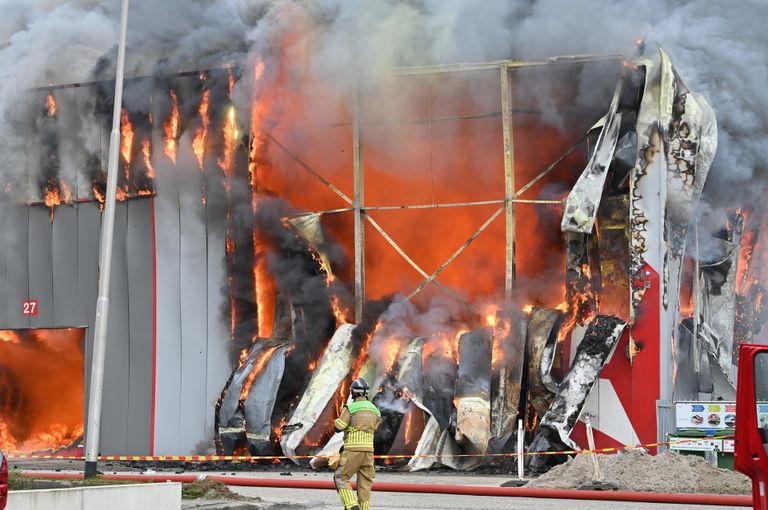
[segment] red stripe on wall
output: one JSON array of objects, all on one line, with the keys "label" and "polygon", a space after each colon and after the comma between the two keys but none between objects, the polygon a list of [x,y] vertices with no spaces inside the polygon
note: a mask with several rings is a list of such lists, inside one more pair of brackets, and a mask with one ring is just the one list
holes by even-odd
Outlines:
[{"label": "red stripe on wall", "polygon": [[149,455],[154,457],[155,435],[156,394],[156,374],[157,352],[157,278],[156,255],[156,241],[154,197],[150,201],[152,240],[152,319],[153,323],[152,328],[152,343],[153,347],[152,362],[152,386],[151,409],[151,421],[150,438]]},{"label": "red stripe on wall", "polygon": [[639,273],[645,275],[643,279],[632,282],[636,286],[642,286],[646,280],[650,286],[645,292],[636,312],[634,323],[631,327],[631,332],[639,350],[632,363],[632,394],[631,405],[627,411],[641,442],[647,443],[656,441],[657,424],[656,419],[656,405],[660,392],[660,341],[669,341],[668,333],[660,331],[660,276],[653,267],[646,263]]}]

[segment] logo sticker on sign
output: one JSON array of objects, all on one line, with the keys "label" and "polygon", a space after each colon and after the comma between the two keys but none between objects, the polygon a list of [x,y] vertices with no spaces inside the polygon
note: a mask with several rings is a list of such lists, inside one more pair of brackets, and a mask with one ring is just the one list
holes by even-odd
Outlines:
[{"label": "logo sticker on sign", "polygon": [[22,314],[25,316],[38,316],[38,300],[24,300],[22,303]]}]

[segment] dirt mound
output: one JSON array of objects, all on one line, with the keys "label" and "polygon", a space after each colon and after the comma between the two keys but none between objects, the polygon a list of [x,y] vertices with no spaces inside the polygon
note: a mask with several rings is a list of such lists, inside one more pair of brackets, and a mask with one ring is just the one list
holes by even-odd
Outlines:
[{"label": "dirt mound", "polygon": [[[616,454],[602,454],[598,456],[606,481],[618,485],[619,490],[674,493],[751,494],[751,480],[738,472],[712,467],[703,457],[667,452],[655,456],[639,451],[626,451]],[[577,488],[581,485],[592,481],[593,468],[590,455],[579,455],[564,464],[557,466],[545,474],[529,483],[526,487],[557,488]]]}]

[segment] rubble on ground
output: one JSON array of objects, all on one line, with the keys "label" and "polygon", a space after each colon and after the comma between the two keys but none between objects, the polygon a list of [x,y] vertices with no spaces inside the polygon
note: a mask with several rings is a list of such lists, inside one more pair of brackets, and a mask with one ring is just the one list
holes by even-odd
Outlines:
[{"label": "rubble on ground", "polygon": [[[712,466],[702,457],[669,452],[653,455],[640,451],[626,451],[616,454],[598,454],[599,461],[605,476],[605,481],[615,483],[621,491],[656,492],[667,493],[699,493],[743,495],[751,493],[751,482],[749,478],[737,472]],[[572,489],[592,481],[593,470],[591,457],[587,455],[578,455],[565,463],[555,467],[545,474],[530,482],[526,487],[558,489]]]}]

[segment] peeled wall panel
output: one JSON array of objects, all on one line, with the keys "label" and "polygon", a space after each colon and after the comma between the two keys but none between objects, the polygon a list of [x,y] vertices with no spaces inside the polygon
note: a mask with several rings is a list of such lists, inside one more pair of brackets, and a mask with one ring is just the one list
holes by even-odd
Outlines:
[{"label": "peeled wall panel", "polygon": [[110,455],[123,454],[127,448],[129,369],[128,364],[129,356],[130,326],[128,318],[129,303],[128,298],[128,281],[126,251],[127,204],[122,202],[117,204],[115,214],[113,251],[111,272],[105,370],[101,431],[102,443],[101,454]]},{"label": "peeled wall panel", "polygon": [[38,299],[38,315],[30,317],[30,326],[35,327],[49,327],[53,325],[54,314],[53,285],[52,236],[52,224],[50,220],[50,210],[42,206],[34,206],[29,208],[28,268],[29,290],[30,299]]},{"label": "peeled wall panel", "polygon": [[131,455],[148,455],[150,451],[150,444],[153,380],[154,330],[154,308],[153,287],[154,283],[153,254],[154,247],[152,226],[153,216],[153,203],[151,199],[128,201],[128,217],[126,237],[126,245],[129,305],[128,309],[130,329],[128,406],[127,453]]},{"label": "peeled wall panel", "polygon": [[63,206],[56,209],[54,222],[52,226],[53,233],[52,246],[53,292],[53,326],[82,326],[78,307],[78,293],[74,291],[78,286],[78,247],[77,208],[70,206]]}]

